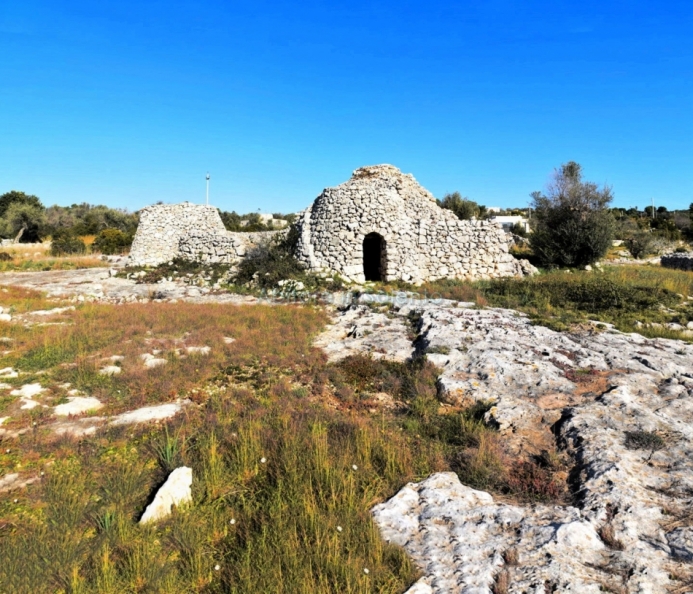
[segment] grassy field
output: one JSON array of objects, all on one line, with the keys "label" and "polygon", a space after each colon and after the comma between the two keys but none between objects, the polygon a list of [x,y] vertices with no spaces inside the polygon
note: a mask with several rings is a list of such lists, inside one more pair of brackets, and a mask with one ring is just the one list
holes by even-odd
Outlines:
[{"label": "grassy field", "polygon": [[[104,402],[99,416],[187,396],[194,403],[169,424],[109,429],[80,440],[52,435],[50,409],[19,410],[6,389],[0,397],[0,415],[12,417],[2,427],[29,429],[17,439],[3,441],[0,457],[1,474],[16,472],[39,480],[24,490],[0,494],[0,591],[21,593],[144,592],[226,592],[339,593],[402,592],[416,579],[416,572],[401,550],[383,543],[368,510],[410,481],[420,479],[437,470],[456,470],[464,482],[516,500],[558,500],[565,497],[564,487],[553,479],[551,470],[506,457],[496,432],[482,424],[484,405],[472,410],[441,409],[436,399],[435,372],[424,359],[410,364],[383,363],[356,356],[336,365],[327,364],[324,354],[311,347],[312,338],[327,322],[324,311],[308,306],[242,306],[151,303],[121,306],[84,304],[52,321],[61,325],[40,326],[0,323],[0,332],[10,346],[4,360],[23,374],[6,382],[14,386],[37,381],[47,390],[40,401],[52,406],[65,400],[66,383]],[[193,503],[156,525],[141,526],[136,522],[169,471],[183,463],[193,468]],[[24,311],[46,307],[45,299],[37,293],[12,289],[0,294],[0,303]],[[386,390],[407,405],[400,413],[373,408],[372,393]],[[112,354],[122,356],[120,375],[104,376],[97,371]],[[157,350],[169,363],[147,371],[139,355]],[[184,355],[187,346],[209,346],[209,355]]]},{"label": "grassy field", "polygon": [[[192,592],[404,592],[417,573],[400,549],[382,543],[368,510],[409,482],[439,470],[455,470],[464,483],[512,501],[570,501],[560,460],[549,456],[543,463],[508,457],[498,434],[483,423],[484,402],[471,409],[442,408],[436,398],[436,372],[424,358],[408,363],[390,363],[357,356],[332,365],[310,343],[328,320],[320,308],[305,305],[249,306],[142,303],[122,306],[85,304],[51,319],[52,326],[0,323],[7,352],[2,360],[22,373],[4,381],[12,387],[38,381],[46,390],[40,401],[51,406],[65,401],[67,385],[99,398],[105,405],[98,415],[109,415],[141,406],[188,398],[194,403],[169,424],[111,428],[81,440],[53,435],[50,408],[20,409],[7,388],[0,393],[0,416],[10,416],[2,428],[28,429],[20,438],[4,441],[0,450],[0,471],[39,479],[25,490],[0,494],[0,591],[21,593]],[[591,273],[556,272],[529,279],[466,283],[446,280],[419,288],[422,294],[525,310],[539,323],[568,328],[594,318],[632,331],[634,322],[689,322],[693,274],[646,266],[622,266]],[[183,464],[193,467],[193,502],[156,525],[140,526],[137,522],[153,494],[172,469]],[[36,292],[10,288],[0,290],[0,306],[11,307],[16,314],[55,305]],[[404,405],[395,410],[379,407],[373,395],[384,391]],[[143,353],[155,353],[168,363],[147,370],[140,359]],[[115,355],[122,373],[108,377],[98,372]],[[644,334],[677,334],[663,328],[641,328]],[[209,347],[208,355],[190,353],[187,347]]]},{"label": "grassy field", "polygon": [[[70,270],[82,268],[90,268],[108,266],[107,262],[102,261],[99,254],[90,255],[54,257],[50,255],[50,242],[39,244],[17,244],[3,248],[0,251],[9,255],[12,259],[6,260],[0,260],[0,272],[23,272],[57,270]],[[93,237],[82,238],[89,242],[93,242]]]},{"label": "grassy field", "polygon": [[555,271],[523,279],[502,279],[472,283],[453,280],[445,280],[426,284],[416,290],[427,295],[475,303],[484,306],[511,308],[528,313],[535,322],[559,330],[565,330],[590,320],[613,324],[620,330],[626,332],[638,332],[649,337],[658,337],[690,339],[685,331],[671,329],[664,324],[674,323],[684,326],[693,319],[693,290],[693,273],[663,268],[655,265],[624,265],[607,267],[602,271]]}]

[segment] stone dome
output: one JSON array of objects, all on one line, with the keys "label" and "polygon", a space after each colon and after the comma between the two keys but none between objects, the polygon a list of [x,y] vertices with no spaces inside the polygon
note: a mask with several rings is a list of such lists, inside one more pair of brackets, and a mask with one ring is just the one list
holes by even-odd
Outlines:
[{"label": "stone dome", "polygon": [[358,168],[350,179],[337,187],[325,189],[307,210],[300,213],[297,223],[299,238],[297,256],[310,270],[336,273],[348,280],[359,282],[370,280],[401,280],[417,284],[445,277],[475,279],[503,276],[522,276],[525,265],[508,254],[509,242],[505,233],[498,224],[487,221],[461,221],[450,211],[439,207],[433,195],[419,184],[411,174],[404,174],[393,165],[377,165]]}]

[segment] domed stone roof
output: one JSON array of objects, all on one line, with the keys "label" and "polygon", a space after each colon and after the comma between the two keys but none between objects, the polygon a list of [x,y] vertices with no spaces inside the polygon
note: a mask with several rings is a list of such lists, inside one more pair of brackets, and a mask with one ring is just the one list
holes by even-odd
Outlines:
[{"label": "domed stone roof", "polygon": [[337,187],[324,189],[309,208],[300,214],[297,224],[300,235],[297,256],[310,270],[337,273],[349,280],[360,282],[367,280],[400,280],[416,283],[447,277],[476,279],[523,274],[522,265],[508,253],[509,241],[499,225],[486,221],[461,221],[450,211],[439,207],[433,195],[420,185],[411,174],[404,174],[393,165],[375,165],[356,169],[349,180]]}]

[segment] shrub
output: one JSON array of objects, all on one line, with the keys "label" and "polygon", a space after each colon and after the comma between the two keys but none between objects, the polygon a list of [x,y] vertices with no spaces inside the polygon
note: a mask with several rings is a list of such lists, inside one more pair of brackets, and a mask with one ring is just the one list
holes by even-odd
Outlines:
[{"label": "shrub", "polygon": [[525,238],[529,235],[528,234],[524,225],[518,222],[511,227],[511,233],[517,236]]},{"label": "shrub", "polygon": [[76,254],[83,254],[86,250],[86,246],[83,240],[70,232],[61,232],[53,236],[50,251],[52,256],[60,256]]},{"label": "shrub", "polygon": [[10,261],[12,260],[12,256],[9,253],[5,252],[0,252],[0,261]]},{"label": "shrub", "polygon": [[629,431],[625,433],[625,444],[628,449],[636,450],[641,449],[655,451],[663,449],[666,444],[663,438],[655,432],[639,431]]},{"label": "shrub", "polygon": [[240,284],[254,282],[261,288],[267,288],[276,286],[278,281],[288,279],[302,279],[306,276],[304,266],[294,257],[294,251],[298,238],[298,230],[293,226],[287,235],[276,236],[251,250],[239,265],[235,281]]},{"label": "shrub", "polygon": [[612,242],[614,231],[614,220],[608,208],[612,198],[611,189],[607,187],[599,191],[596,184],[582,181],[581,166],[574,162],[568,162],[555,172],[553,183],[548,187],[547,196],[537,191],[532,194],[535,212],[534,229],[530,239],[532,249],[543,265],[548,267],[563,266],[578,267],[593,263],[605,255]]},{"label": "shrub", "polygon": [[125,252],[132,245],[133,236],[116,228],[109,228],[101,231],[97,236],[93,244],[93,249],[107,255],[118,254]]},{"label": "shrub", "polygon": [[642,231],[633,235],[625,241],[631,255],[635,258],[640,259],[653,253],[654,249],[654,242],[652,234],[646,231]]},{"label": "shrub", "polygon": [[450,210],[461,220],[468,220],[476,217],[480,217],[486,212],[486,208],[467,198],[462,196],[458,191],[451,194],[446,194],[443,199],[437,201],[438,205],[442,208]]}]

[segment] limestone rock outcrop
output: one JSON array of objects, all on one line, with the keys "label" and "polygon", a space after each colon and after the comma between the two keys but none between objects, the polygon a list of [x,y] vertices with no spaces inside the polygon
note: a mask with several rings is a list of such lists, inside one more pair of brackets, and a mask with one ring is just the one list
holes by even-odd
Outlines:
[{"label": "limestone rock outcrop", "polygon": [[[557,449],[571,461],[570,481],[574,505],[509,505],[461,484],[454,475],[440,474],[403,488],[398,495],[373,511],[385,538],[403,546],[425,575],[413,591],[440,594],[491,593],[500,574],[507,571],[507,593],[546,592],[573,593],[610,591],[628,593],[693,592],[693,523],[690,512],[693,502],[693,345],[686,342],[622,333],[605,324],[564,333],[533,324],[525,314],[498,308],[478,309],[471,303],[382,296],[382,303],[391,302],[389,321],[377,308],[357,303],[339,312],[332,325],[316,342],[334,359],[360,352],[399,361],[406,352],[407,331],[397,318],[418,320],[416,340],[409,339],[411,356],[425,354],[439,369],[439,397],[446,403],[463,406],[484,400],[493,403],[484,418],[500,431],[508,456],[530,458]],[[659,436],[661,446],[640,445],[629,442],[629,435]],[[510,564],[502,553],[512,550],[517,560]]]},{"label": "limestone rock outcrop", "polygon": [[368,280],[400,280],[417,283],[443,278],[483,279],[504,276],[522,276],[535,270],[527,261],[521,262],[509,255],[509,240],[500,225],[489,221],[459,220],[451,211],[440,208],[432,194],[418,184],[412,175],[403,173],[391,164],[358,168],[348,181],[336,187],[325,189],[308,209],[299,214],[297,224],[300,234],[297,257],[311,270],[334,272],[349,280],[357,282]]},{"label": "limestone rock outcrop", "polygon": [[153,501],[149,504],[140,520],[140,524],[156,521],[164,518],[170,514],[173,506],[179,506],[180,504],[190,502],[192,499],[191,491],[192,481],[192,469],[188,467],[179,467],[172,471],[166,481],[157,492]]}]

